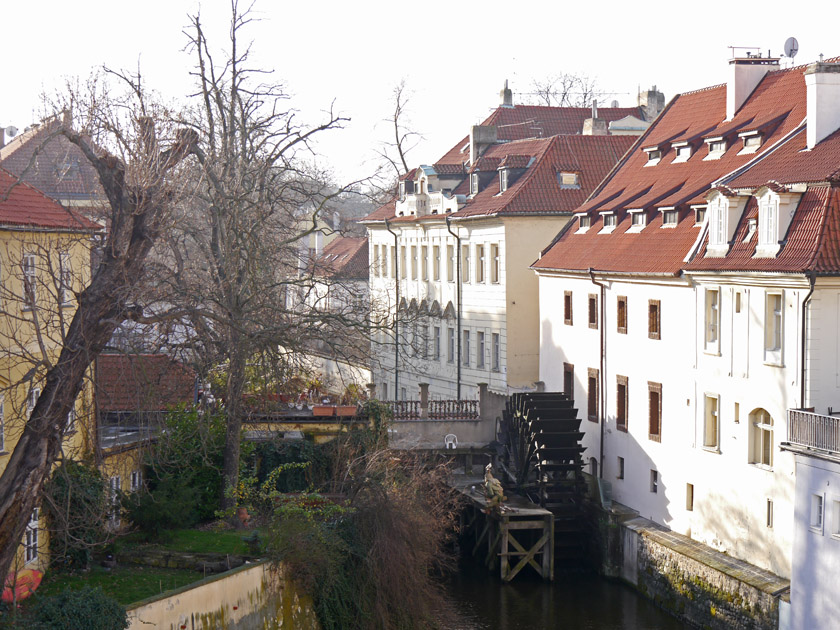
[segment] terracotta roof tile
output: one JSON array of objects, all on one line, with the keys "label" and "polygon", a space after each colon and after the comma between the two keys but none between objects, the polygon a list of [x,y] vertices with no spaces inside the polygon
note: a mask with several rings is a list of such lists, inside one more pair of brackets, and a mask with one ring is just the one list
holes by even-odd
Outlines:
[{"label": "terracotta roof tile", "polygon": [[[18,183],[18,178],[0,167],[0,225],[17,226],[28,226],[59,230],[82,231],[98,230],[102,227],[88,220],[77,212],[63,207],[57,202],[27,183]],[[4,198],[8,193],[8,198]]]},{"label": "terracotta roof tile", "polygon": [[369,253],[367,237],[340,237],[331,241],[323,250],[321,255],[316,262],[316,273],[350,279],[369,279]]},{"label": "terracotta roof tile", "polygon": [[165,355],[138,355],[102,354],[96,360],[97,382],[97,404],[99,411],[103,413],[120,411],[162,411],[182,403],[193,403],[196,376],[193,370]]}]

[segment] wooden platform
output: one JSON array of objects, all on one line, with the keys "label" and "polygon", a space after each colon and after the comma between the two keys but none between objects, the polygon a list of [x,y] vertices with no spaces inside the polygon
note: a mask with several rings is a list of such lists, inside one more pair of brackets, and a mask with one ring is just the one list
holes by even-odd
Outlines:
[{"label": "wooden platform", "polygon": [[[472,551],[473,555],[480,555],[483,543],[487,542],[485,562],[491,570],[498,560],[502,580],[509,583],[525,566],[530,566],[546,581],[554,580],[554,517],[552,513],[521,497],[512,496],[504,503],[500,512],[495,510],[488,513],[488,505],[484,492],[483,477],[455,473],[450,480],[450,485],[461,493],[467,500],[466,520],[462,524],[462,529],[474,532],[475,542]],[[530,537],[526,532],[534,532]]]}]

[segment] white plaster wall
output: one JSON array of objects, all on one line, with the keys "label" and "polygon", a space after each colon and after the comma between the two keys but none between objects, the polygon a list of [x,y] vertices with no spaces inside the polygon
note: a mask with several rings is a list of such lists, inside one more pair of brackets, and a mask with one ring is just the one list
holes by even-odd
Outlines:
[{"label": "white plaster wall", "polygon": [[[784,363],[782,367],[763,365],[764,286],[689,284],[688,280],[631,281],[614,278],[606,281],[606,371],[601,376],[606,389],[604,437],[604,478],[612,483],[614,498],[645,516],[708,545],[784,576],[789,576],[792,527],[793,464],[790,455],[780,451],[778,445],[785,437],[786,408],[798,406],[798,334],[800,303],[808,288],[801,284],[785,288]],[[587,368],[599,368],[599,331],[588,327],[587,296],[600,290],[587,276],[540,276],[541,345],[540,376],[549,391],[563,389],[563,362],[575,365],[575,397],[585,432],[585,458],[599,457],[601,425],[587,420]],[[774,460],[771,470],[749,463],[750,412],[758,407],[767,410],[774,419]],[[721,290],[720,355],[704,352],[704,290],[709,285]],[[708,450],[702,447],[705,393],[720,396],[720,436],[718,449]],[[648,382],[662,383],[662,442],[648,438]],[[628,376],[628,432],[616,429],[616,375]],[[647,309],[649,299],[660,300],[662,333],[659,341],[648,337]],[[628,327],[626,335],[616,332],[617,296],[627,296]],[[573,326],[563,324],[563,294],[568,290],[573,291]],[[733,313],[734,291],[742,291],[742,313]],[[687,505],[687,484],[694,484],[694,505],[690,511]],[[650,492],[651,469],[658,471],[657,493]],[[767,527],[767,499],[773,500],[773,524]],[[624,457],[624,479],[618,479],[618,457]],[[740,420],[735,423],[735,402],[740,408]]]},{"label": "white plaster wall", "polygon": [[806,377],[807,392],[804,407],[814,407],[817,413],[827,414],[830,406],[835,411],[840,410],[840,324],[840,280],[828,278],[819,278],[808,306]]},{"label": "white plaster wall", "polygon": [[[840,590],[834,577],[840,564],[840,534],[840,513],[833,508],[834,501],[840,501],[840,464],[804,455],[796,455],[796,498],[795,511],[796,525],[794,540],[790,614],[790,629],[835,628],[840,615]],[[818,529],[810,527],[811,511],[811,501],[814,494],[824,497],[824,510],[823,527]]]}]

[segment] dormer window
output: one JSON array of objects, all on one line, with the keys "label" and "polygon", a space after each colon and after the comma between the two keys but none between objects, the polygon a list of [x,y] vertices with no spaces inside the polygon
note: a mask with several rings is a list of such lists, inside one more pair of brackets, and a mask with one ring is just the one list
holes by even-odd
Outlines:
[{"label": "dormer window", "polygon": [[631,226],[628,230],[630,233],[642,231],[647,223],[647,212],[640,210],[627,210],[631,218]]},{"label": "dormer window", "polygon": [[606,212],[601,214],[603,221],[603,227],[599,234],[604,233],[611,233],[615,228],[617,224],[617,218],[614,212]]},{"label": "dormer window", "polygon": [[500,170],[500,192],[505,192],[508,188],[509,175],[509,171],[506,167]]},{"label": "dormer window", "polygon": [[673,208],[662,208],[663,218],[663,222],[662,227],[676,227],[678,223],[678,211]]},{"label": "dormer window", "polygon": [[579,227],[576,233],[586,233],[591,226],[591,217],[587,214],[578,215]]},{"label": "dormer window", "polygon": [[400,181],[399,184],[399,195],[400,199],[404,199],[406,194],[406,185],[405,181]]},{"label": "dormer window", "polygon": [[645,166],[653,166],[659,163],[662,156],[662,151],[657,147],[647,147],[642,150],[647,154],[647,160]]},{"label": "dormer window", "polygon": [[580,189],[579,173],[575,172],[570,172],[562,171],[557,174],[558,182],[560,185],[561,189]]},{"label": "dormer window", "polygon": [[692,153],[692,147],[687,142],[674,145],[676,154],[673,163],[679,163],[684,162],[688,160]]},{"label": "dormer window", "polygon": [[693,208],[695,216],[695,226],[699,226],[703,224],[706,214],[706,206],[694,206]]},{"label": "dormer window", "polygon": [[739,155],[750,154],[755,153],[760,147],[762,143],[762,134],[757,131],[747,131],[739,134],[739,138],[742,138],[743,142],[743,147],[739,153]]},{"label": "dormer window", "polygon": [[470,194],[474,196],[478,194],[479,190],[479,177],[478,173],[473,173],[470,177]]},{"label": "dormer window", "polygon": [[726,143],[725,138],[719,137],[705,139],[709,149],[709,153],[704,160],[713,160],[718,159],[726,152]]}]

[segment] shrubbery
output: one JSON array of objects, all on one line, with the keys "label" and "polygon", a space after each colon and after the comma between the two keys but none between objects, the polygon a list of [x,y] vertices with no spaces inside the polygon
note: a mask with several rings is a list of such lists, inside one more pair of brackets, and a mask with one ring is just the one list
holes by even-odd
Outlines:
[{"label": "shrubbery", "polygon": [[86,587],[76,590],[66,590],[60,594],[48,597],[39,603],[33,613],[34,623],[27,622],[27,626],[36,630],[124,630],[129,625],[125,608],[115,600],[105,595],[101,588]]}]

